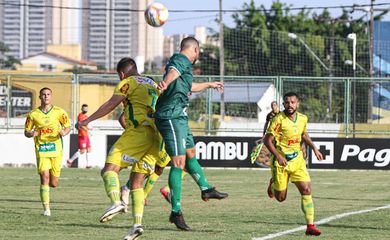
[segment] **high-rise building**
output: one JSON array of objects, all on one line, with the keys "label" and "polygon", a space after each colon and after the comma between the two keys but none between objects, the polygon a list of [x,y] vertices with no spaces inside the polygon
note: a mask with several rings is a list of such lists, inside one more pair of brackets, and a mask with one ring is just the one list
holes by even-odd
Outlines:
[{"label": "high-rise building", "polygon": [[[161,66],[163,51],[163,35],[162,28],[154,28],[147,25],[144,19],[143,11],[152,0],[83,0],[83,7],[86,8],[93,6],[95,11],[83,11],[82,42],[83,58],[98,63],[98,65],[103,66],[107,69],[114,69],[118,61],[124,57],[131,57],[137,60],[138,67],[141,73],[145,63],[152,65]],[[126,11],[126,9],[139,10],[137,11]],[[117,9],[112,11],[106,9]]]},{"label": "high-rise building", "polygon": [[[46,51],[47,44],[62,44],[77,43],[71,38],[77,34],[69,34],[70,30],[69,23],[71,10],[60,7],[68,7],[71,0],[8,0],[6,3],[0,6],[0,13],[1,17],[0,24],[0,41],[4,42],[9,47],[10,51],[6,55],[12,56],[20,59]],[[48,5],[53,6],[60,6],[57,8],[47,7]]]}]

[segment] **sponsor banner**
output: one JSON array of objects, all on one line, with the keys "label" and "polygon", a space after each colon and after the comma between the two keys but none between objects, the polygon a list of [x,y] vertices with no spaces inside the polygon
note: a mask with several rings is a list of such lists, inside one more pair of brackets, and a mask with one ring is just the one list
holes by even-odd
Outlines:
[{"label": "sponsor banner", "polygon": [[16,117],[24,114],[27,113],[32,110],[32,105],[33,93],[30,91],[19,87],[13,86],[9,90],[6,84],[0,84],[0,117],[5,115],[7,111],[7,105],[8,99],[7,94],[10,93],[11,95],[10,103],[11,105],[11,116],[8,117]]},{"label": "sponsor banner", "polygon": [[[196,156],[201,166],[206,167],[231,167],[235,168],[240,167],[258,167],[258,164],[251,164],[250,157],[251,150],[255,146],[255,142],[259,138],[249,137],[203,137],[194,136],[194,140],[196,145]],[[107,155],[115,141],[120,137],[114,135],[107,135]]]},{"label": "sponsor banner", "polygon": [[310,150],[309,163],[309,168],[324,169],[381,169],[386,170],[390,169],[390,147],[388,139],[380,139],[336,138],[313,138],[313,142],[320,150],[325,158],[322,162],[317,160],[312,150]]}]

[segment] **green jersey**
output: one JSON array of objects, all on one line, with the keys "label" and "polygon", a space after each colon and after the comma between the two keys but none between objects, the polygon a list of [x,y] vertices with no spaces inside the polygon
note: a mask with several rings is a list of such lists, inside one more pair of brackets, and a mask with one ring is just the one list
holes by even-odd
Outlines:
[{"label": "green jersey", "polygon": [[155,115],[155,118],[164,119],[172,119],[184,116],[188,116],[187,115],[186,111],[189,104],[189,97],[191,94],[192,83],[193,79],[192,68],[192,64],[188,58],[184,55],[180,53],[175,53],[170,59],[167,64],[165,68],[164,78],[170,69],[173,69],[179,73],[179,77],[175,80],[169,84],[168,88],[161,94],[157,102]]}]

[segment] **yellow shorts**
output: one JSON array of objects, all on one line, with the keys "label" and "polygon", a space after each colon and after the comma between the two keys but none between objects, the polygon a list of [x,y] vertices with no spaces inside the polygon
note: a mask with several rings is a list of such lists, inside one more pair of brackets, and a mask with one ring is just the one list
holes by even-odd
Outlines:
[{"label": "yellow shorts", "polygon": [[163,141],[160,144],[159,158],[156,163],[156,165],[162,168],[164,168],[168,165],[171,160],[170,156],[167,153],[165,149],[165,145]]},{"label": "yellow shorts", "polygon": [[112,147],[109,153],[107,158],[106,163],[110,163],[118,166],[124,168],[132,166],[132,172],[143,173],[148,175],[154,172],[155,165],[159,157],[159,145],[161,141],[161,137],[156,130],[149,126],[140,126],[134,129],[127,129],[115,143]]},{"label": "yellow shorts", "polygon": [[298,156],[295,159],[288,161],[288,165],[286,167],[280,166],[278,162],[274,156],[272,156],[271,161],[271,171],[274,184],[274,189],[277,191],[282,191],[287,189],[289,179],[292,182],[310,182],[311,180],[309,175],[307,171],[306,164],[305,160],[304,160],[302,152],[299,152]]},{"label": "yellow shorts", "polygon": [[61,172],[62,158],[62,154],[56,157],[45,157],[37,158],[37,167],[38,173],[41,173],[45,171],[50,170],[50,174],[53,176],[58,177],[60,177]]}]

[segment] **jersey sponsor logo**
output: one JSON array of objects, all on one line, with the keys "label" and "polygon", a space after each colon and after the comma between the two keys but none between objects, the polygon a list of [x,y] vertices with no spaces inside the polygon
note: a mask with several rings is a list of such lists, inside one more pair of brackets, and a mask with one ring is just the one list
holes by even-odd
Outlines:
[{"label": "jersey sponsor logo", "polygon": [[132,164],[137,162],[140,160],[138,159],[125,154],[122,155],[122,160],[125,162]]},{"label": "jersey sponsor logo", "polygon": [[280,127],[280,124],[278,124],[274,127],[273,131],[274,129],[274,132],[277,132]]},{"label": "jersey sponsor logo", "polygon": [[206,143],[202,141],[196,142],[196,154],[198,159],[205,160],[232,160],[237,159],[242,161],[248,158],[248,142],[210,142]]},{"label": "jersey sponsor logo", "polygon": [[54,143],[45,143],[43,144],[39,144],[39,146],[38,151],[41,152],[52,152],[56,151],[56,144]]},{"label": "jersey sponsor logo", "polygon": [[29,116],[26,118],[25,127],[25,128],[29,128],[30,124],[31,124],[31,120]]},{"label": "jersey sponsor logo", "polygon": [[300,139],[291,139],[289,140],[288,141],[288,146],[292,145],[293,144],[300,143]]},{"label": "jersey sponsor logo", "polygon": [[357,145],[349,144],[343,145],[343,149],[340,160],[342,162],[347,162],[350,158],[358,156],[357,157],[360,162],[374,162],[374,167],[385,167],[389,165],[390,161],[390,149],[383,149],[379,150],[374,148],[370,148],[362,149]]},{"label": "jersey sponsor logo", "polygon": [[120,92],[124,94],[128,94],[127,93],[129,89],[129,84],[128,83],[124,84],[120,89]]},{"label": "jersey sponsor logo", "polygon": [[52,128],[43,128],[45,129],[40,129],[39,131],[40,135],[52,134],[54,132]]},{"label": "jersey sponsor logo", "polygon": [[298,151],[296,151],[294,152],[289,154],[285,154],[285,157],[287,161],[288,161],[292,160],[298,156]]},{"label": "jersey sponsor logo", "polygon": [[62,114],[61,119],[61,123],[64,125],[68,123],[68,118],[66,114]]},{"label": "jersey sponsor logo", "polygon": [[136,81],[141,84],[147,84],[153,86],[155,88],[157,88],[157,84],[152,80],[154,79],[142,77],[135,77]]}]

